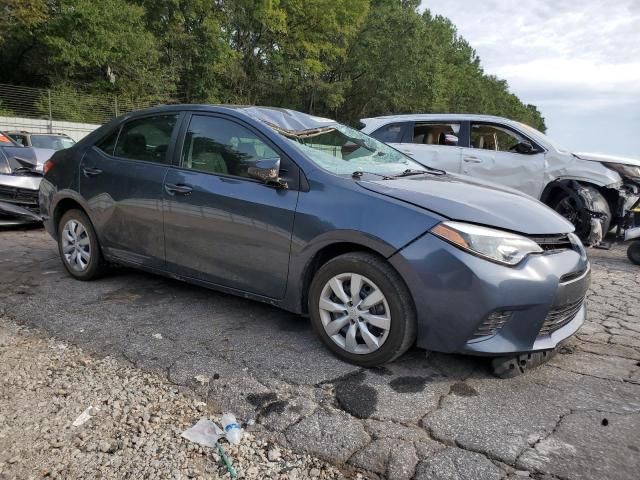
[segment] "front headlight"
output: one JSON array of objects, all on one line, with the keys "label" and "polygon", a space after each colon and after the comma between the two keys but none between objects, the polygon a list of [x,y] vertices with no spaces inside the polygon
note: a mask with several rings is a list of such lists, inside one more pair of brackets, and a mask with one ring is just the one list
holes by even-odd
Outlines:
[{"label": "front headlight", "polygon": [[638,166],[629,165],[618,163],[608,163],[604,162],[605,166],[619,173],[622,177],[631,179],[636,182],[640,182],[640,167]]},{"label": "front headlight", "polygon": [[516,265],[529,254],[543,252],[542,248],[535,242],[523,236],[508,232],[470,224],[452,221],[445,221],[431,229],[431,233],[437,236],[461,249],[499,263],[511,266]]}]

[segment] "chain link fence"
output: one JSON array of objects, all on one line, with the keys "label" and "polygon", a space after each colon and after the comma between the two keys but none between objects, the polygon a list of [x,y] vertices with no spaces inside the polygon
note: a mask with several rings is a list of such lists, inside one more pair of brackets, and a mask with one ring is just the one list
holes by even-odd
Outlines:
[{"label": "chain link fence", "polygon": [[173,103],[172,96],[167,95],[162,102],[158,100],[159,96],[152,99],[141,99],[134,101],[113,95],[92,95],[80,92],[70,87],[62,87],[55,89],[43,89],[19,86],[0,84],[0,117],[15,117],[47,120],[51,122],[55,120],[60,121],[96,124],[102,124],[119,115],[130,111],[148,107],[162,103]]}]

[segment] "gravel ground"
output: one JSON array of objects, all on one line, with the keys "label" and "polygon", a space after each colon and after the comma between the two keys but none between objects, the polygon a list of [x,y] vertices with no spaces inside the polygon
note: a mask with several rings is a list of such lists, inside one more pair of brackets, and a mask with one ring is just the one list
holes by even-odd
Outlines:
[{"label": "gravel ground", "polygon": [[[196,400],[206,401],[207,416],[232,410],[240,420],[255,419],[253,435],[298,453],[322,459],[352,477],[362,471],[370,478],[400,480],[514,480],[527,477],[539,480],[638,480],[640,460],[640,268],[627,260],[624,246],[588,251],[594,272],[587,302],[588,316],[584,325],[549,362],[517,378],[502,380],[491,375],[488,359],[426,352],[415,349],[383,368],[363,369],[340,361],[329,353],[305,319],[270,306],[161,277],[119,267],[95,282],[78,282],[69,277],[60,261],[55,243],[42,229],[0,231],[0,317],[81,349],[96,358],[110,357],[135,370],[112,366],[109,361],[99,361],[87,380],[83,371],[47,377],[45,368],[35,370],[44,380],[56,380],[38,398],[21,388],[0,386],[0,394],[12,399],[10,419],[19,411],[22,419],[40,410],[48,417],[49,398],[64,380],[70,385],[68,397],[54,397],[66,409],[54,417],[60,424],[36,438],[54,442],[62,437],[61,454],[36,456],[27,451],[35,431],[16,423],[20,438],[30,435],[29,442],[9,443],[11,450],[0,454],[1,471],[22,472],[20,464],[6,464],[13,457],[28,459],[36,475],[41,465],[73,464],[63,477],[95,478],[98,470],[119,473],[113,467],[99,463],[132,456],[100,452],[100,442],[139,437],[136,419],[131,427],[112,415],[112,406],[100,402],[117,394],[111,379],[121,372],[132,381],[125,388],[137,396],[116,401],[153,413],[162,411],[167,417],[151,437],[162,458],[172,458],[171,467],[146,477],[173,477],[172,468],[182,475],[185,468],[214,475],[223,473],[209,450],[206,455],[191,451],[178,434],[205,414],[197,411]],[[114,422],[100,434],[75,441],[92,445],[90,451],[72,462],[63,457],[72,454],[75,429],[65,428],[93,401],[103,414],[80,429],[92,435],[103,422]],[[241,471],[255,466],[252,476],[270,478],[262,469],[271,446],[263,445],[249,461],[232,451]],[[134,457],[130,477],[143,477],[150,467]],[[305,459],[304,467],[298,467],[298,478],[309,478],[314,464]],[[172,393],[186,402],[183,406],[157,400]],[[19,369],[0,357],[0,376],[5,368],[14,374]],[[45,342],[40,349],[65,358],[69,350],[50,349]],[[5,434],[0,420],[0,447],[14,439]],[[103,392],[79,388],[93,379]],[[273,462],[277,478],[287,462]],[[24,403],[18,395],[28,394],[32,400]],[[123,389],[123,380],[117,376],[117,389]],[[148,400],[145,406],[138,399],[141,394]],[[0,403],[0,417],[8,409]]]},{"label": "gravel ground", "polygon": [[[214,450],[194,444],[180,437],[180,433],[204,416],[220,424],[219,417],[211,413],[204,402],[199,402],[183,388],[178,388],[157,376],[123,364],[110,357],[99,359],[88,355],[78,348],[69,346],[54,340],[41,338],[29,330],[0,318],[0,479],[25,478],[230,478]],[[238,478],[303,479],[309,478],[342,479],[345,475],[334,467],[308,455],[295,454],[247,431],[238,447],[222,442],[238,473]],[[97,415],[79,427],[72,426],[73,420],[89,406],[98,407]],[[364,478],[360,473],[352,473],[351,478]]]}]

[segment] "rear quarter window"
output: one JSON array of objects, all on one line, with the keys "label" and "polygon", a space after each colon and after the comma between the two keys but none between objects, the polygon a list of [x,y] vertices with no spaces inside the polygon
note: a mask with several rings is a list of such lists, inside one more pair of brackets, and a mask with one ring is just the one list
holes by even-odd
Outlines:
[{"label": "rear quarter window", "polygon": [[402,143],[404,138],[405,128],[405,124],[390,124],[382,127],[373,132],[371,136],[380,141],[387,143]]}]

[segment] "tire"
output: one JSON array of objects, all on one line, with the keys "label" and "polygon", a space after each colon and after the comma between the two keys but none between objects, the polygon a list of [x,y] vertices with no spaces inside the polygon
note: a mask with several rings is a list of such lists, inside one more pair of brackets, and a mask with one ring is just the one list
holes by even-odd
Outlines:
[{"label": "tire", "polygon": [[[312,326],[325,344],[336,356],[351,363],[365,367],[374,367],[394,360],[407,351],[416,340],[416,315],[413,300],[403,280],[390,264],[383,259],[368,253],[356,252],[341,255],[327,262],[316,273],[311,284],[308,305]],[[359,280],[361,286],[360,293],[355,299],[351,299],[351,290],[353,283]],[[336,289],[341,290],[342,300],[337,296]],[[332,336],[325,328],[332,332],[339,328]],[[321,308],[321,299],[323,305],[329,309]]]},{"label": "tire", "polygon": [[[553,203],[549,206],[566,218],[574,225],[576,234],[585,244],[593,243],[592,218],[591,214],[583,205],[583,201],[577,192],[569,192],[563,191],[560,195],[555,197]],[[601,215],[602,236],[604,238],[611,228],[612,216],[609,205],[605,198],[596,188],[589,186],[582,186],[586,194],[590,196],[593,207],[593,211]]]},{"label": "tire", "polygon": [[627,250],[627,255],[630,261],[636,265],[640,265],[640,240],[636,240],[630,244]]},{"label": "tire", "polygon": [[58,248],[61,260],[67,271],[73,278],[83,281],[88,281],[97,278],[105,272],[107,265],[103,258],[97,236],[90,220],[82,210],[73,209],[66,212],[62,217],[58,225]]}]

